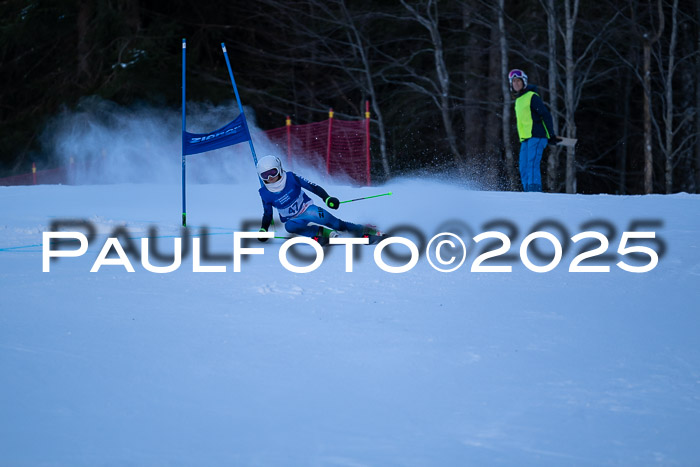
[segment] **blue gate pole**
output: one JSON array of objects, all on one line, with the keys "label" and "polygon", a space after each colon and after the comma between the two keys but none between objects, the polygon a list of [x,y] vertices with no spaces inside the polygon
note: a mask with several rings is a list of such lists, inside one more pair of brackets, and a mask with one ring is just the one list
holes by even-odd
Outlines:
[{"label": "blue gate pole", "polygon": [[[247,132],[249,136],[249,140],[248,140],[251,151],[255,165],[257,166],[258,161],[252,140],[252,135],[250,134],[240,98],[237,88],[232,70],[228,56],[225,44],[221,43],[222,48],[232,84],[236,98],[240,113],[243,118],[243,123]],[[265,186],[262,180],[259,176],[258,179],[261,187]],[[274,228],[274,217],[271,223],[271,228]]]},{"label": "blue gate pole", "polygon": [[[223,43],[221,44],[226,62],[230,77],[233,87],[239,109],[240,112],[243,117],[243,121],[246,130],[250,137],[250,133],[244,113],[239,94],[237,88],[232,70],[228,56],[225,44]],[[250,147],[255,164],[257,165],[257,158],[255,150],[253,144],[251,135],[249,142]]]},{"label": "blue gate pole", "polygon": [[186,228],[186,160],[184,139],[186,130],[186,83],[185,78],[186,56],[186,39],[183,38],[182,43],[182,226]]}]

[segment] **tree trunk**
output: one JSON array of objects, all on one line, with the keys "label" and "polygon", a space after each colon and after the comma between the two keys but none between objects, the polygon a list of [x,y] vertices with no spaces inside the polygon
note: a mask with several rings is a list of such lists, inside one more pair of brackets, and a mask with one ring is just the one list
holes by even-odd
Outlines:
[{"label": "tree trunk", "polygon": [[[565,72],[566,76],[565,99],[565,116],[567,131],[567,137],[572,138],[576,138],[576,125],[574,120],[575,106],[574,86],[575,72],[575,63],[573,53],[573,41],[576,18],[578,12],[579,0],[574,0],[573,11],[572,10],[571,0],[565,0]],[[576,193],[576,172],[575,151],[575,147],[567,147],[566,168],[566,192],[570,194]]]},{"label": "tree trunk", "polygon": [[[501,85],[504,81],[504,76],[501,69],[501,57],[499,48],[495,45],[499,43],[499,32],[498,23],[491,24],[490,36],[490,40],[493,46],[489,47],[488,68],[488,94],[487,99],[489,103],[500,103],[502,98],[501,93]],[[495,106],[487,113],[485,133],[486,138],[485,145],[485,150],[489,152],[499,153],[501,147],[500,140],[502,136],[500,129],[501,120],[498,107]]]},{"label": "tree trunk", "polygon": [[511,190],[518,186],[518,180],[516,175],[513,152],[510,136],[511,128],[511,108],[510,95],[507,78],[508,71],[508,53],[504,14],[504,0],[499,0],[498,13],[499,39],[501,58],[501,87],[503,100],[502,109],[502,124],[503,140],[506,164],[506,169]]},{"label": "tree trunk", "polygon": [[[696,193],[700,193],[700,84],[696,79],[695,83],[696,89],[696,101],[695,118],[696,130],[695,153],[695,175],[694,180]],[[695,77],[700,76],[700,55],[696,59],[696,72]],[[696,21],[700,21],[700,2],[697,2],[697,14]],[[695,50],[700,50],[700,28],[698,28],[697,49]]]},{"label": "tree trunk", "polygon": [[351,29],[362,64],[365,77],[365,82],[370,99],[373,111],[378,125],[379,133],[380,152],[383,170],[386,177],[390,176],[390,169],[386,146],[386,132],[384,119],[378,99],[374,83],[374,77],[371,67],[371,62],[368,56],[368,53],[363,36],[358,29],[347,7],[345,0],[341,0],[341,5],[346,18],[347,24]]},{"label": "tree trunk", "polygon": [[453,126],[452,120],[450,98],[450,81],[445,60],[443,46],[440,32],[438,27],[439,17],[437,4],[437,0],[429,0],[426,9],[426,17],[422,16],[414,7],[408,4],[405,0],[401,0],[401,4],[412,14],[419,23],[428,30],[433,48],[434,64],[438,80],[439,96],[437,100],[447,139],[450,150],[458,166],[462,168],[463,160],[457,145],[457,141]]},{"label": "tree trunk", "polygon": [[[481,113],[476,105],[482,92],[471,76],[481,74],[482,66],[482,61],[481,57],[482,49],[479,38],[473,31],[474,26],[473,19],[473,11],[475,7],[468,1],[463,6],[463,29],[469,34],[463,57],[464,95],[463,117],[464,123],[464,156],[470,156],[470,149],[474,154],[482,151],[492,140],[485,136],[484,126],[481,120]],[[486,132],[490,131],[487,125]]]},{"label": "tree trunk", "polygon": [[643,113],[644,117],[644,194],[650,194],[653,190],[653,164],[652,141],[652,136],[651,132],[652,128],[651,119],[651,98],[650,94],[651,90],[650,75],[650,54],[651,44],[647,39],[643,46],[643,79],[644,101]]},{"label": "tree trunk", "polygon": [[[558,70],[557,57],[556,34],[557,24],[556,9],[554,0],[547,0],[548,47],[548,65],[549,105],[553,121],[553,130],[555,134],[559,134],[558,92]],[[548,149],[548,157],[547,186],[549,191],[554,192],[559,191],[558,182],[559,157],[561,148],[554,146]]]},{"label": "tree trunk", "polygon": [[449,146],[457,164],[461,166],[463,162],[457,143],[456,137],[453,126],[451,112],[450,113],[451,106],[449,98],[450,92],[450,82],[444,56],[444,52],[442,42],[437,23],[437,17],[430,28],[431,38],[434,48],[434,56],[436,69],[440,86],[440,110]]},{"label": "tree trunk", "polygon": [[674,110],[673,99],[673,80],[675,60],[675,51],[677,39],[677,22],[678,0],[674,0],[672,8],[672,22],[671,35],[668,53],[668,67],[666,77],[665,89],[666,95],[666,106],[664,119],[665,135],[665,175],[666,193],[670,195],[673,191],[673,179],[674,161],[673,138],[674,129],[673,122],[673,114]]},{"label": "tree trunk", "polygon": [[617,160],[618,164],[617,169],[619,173],[618,194],[623,195],[627,193],[627,159],[629,143],[629,123],[630,113],[631,79],[629,70],[625,70],[625,75],[623,93],[623,97],[620,103],[622,106],[622,113],[623,117],[620,123],[622,136],[620,142],[617,146]]},{"label": "tree trunk", "polygon": [[[470,45],[472,45],[473,35],[464,50],[463,61],[464,103],[463,111],[464,129],[465,155],[467,155],[469,143],[476,144],[473,138],[472,127],[471,123],[473,120],[471,105],[472,97],[472,87],[467,84],[469,80],[469,73],[473,66],[470,51]],[[466,2],[462,8],[463,29],[468,29],[470,22],[470,12]]]},{"label": "tree trunk", "polygon": [[379,130],[380,153],[382,162],[382,166],[385,176],[389,177],[391,173],[388,157],[386,131],[384,119],[375,93],[374,94],[374,88],[371,94],[372,104],[372,108],[375,114]]},{"label": "tree trunk", "polygon": [[644,190],[645,194],[650,194],[653,190],[653,162],[652,139],[651,104],[651,78],[650,74],[651,64],[651,47],[660,37],[664,28],[664,19],[661,0],[658,0],[658,9],[660,25],[659,30],[653,38],[650,38],[648,33],[645,33],[643,37],[644,42],[643,49],[643,73],[644,107]]}]

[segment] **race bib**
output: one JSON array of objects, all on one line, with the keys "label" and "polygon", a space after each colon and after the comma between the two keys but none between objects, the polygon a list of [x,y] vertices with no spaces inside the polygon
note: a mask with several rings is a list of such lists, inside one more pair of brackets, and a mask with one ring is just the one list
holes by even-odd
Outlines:
[{"label": "race bib", "polygon": [[296,216],[308,208],[309,204],[310,205],[314,203],[309,199],[305,204],[304,200],[304,196],[303,191],[292,203],[287,206],[283,208],[278,208],[278,211],[281,217],[291,218]]}]

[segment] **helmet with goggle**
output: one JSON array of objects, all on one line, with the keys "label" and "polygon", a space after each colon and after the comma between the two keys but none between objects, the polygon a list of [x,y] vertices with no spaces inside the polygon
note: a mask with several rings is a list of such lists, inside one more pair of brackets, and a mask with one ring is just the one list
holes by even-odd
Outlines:
[{"label": "helmet with goggle", "polygon": [[267,189],[272,192],[279,192],[283,190],[286,185],[287,176],[278,157],[272,155],[268,155],[258,160],[257,169],[259,176],[263,181]]},{"label": "helmet with goggle", "polygon": [[275,156],[271,155],[267,155],[259,160],[257,166],[257,170],[260,177],[265,183],[270,183],[277,177],[282,175],[284,171],[283,171],[281,162],[279,158]]},{"label": "helmet with goggle", "polygon": [[513,90],[513,79],[518,78],[522,80],[523,84],[523,88],[527,87],[528,78],[524,71],[523,71],[519,69],[514,69],[509,72],[508,78],[511,90]]}]

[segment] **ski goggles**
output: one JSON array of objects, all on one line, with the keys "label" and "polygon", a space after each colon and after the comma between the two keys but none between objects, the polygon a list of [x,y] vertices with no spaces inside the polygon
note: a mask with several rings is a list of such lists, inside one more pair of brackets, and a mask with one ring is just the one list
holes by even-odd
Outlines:
[{"label": "ski goggles", "polygon": [[509,82],[510,80],[511,83],[514,78],[518,78],[522,80],[526,79],[526,75],[523,71],[518,69],[513,69],[515,70],[511,70],[508,76]]},{"label": "ski goggles", "polygon": [[280,174],[278,168],[272,168],[261,173],[260,176],[263,180],[265,183],[269,183],[271,179],[276,177]]}]

